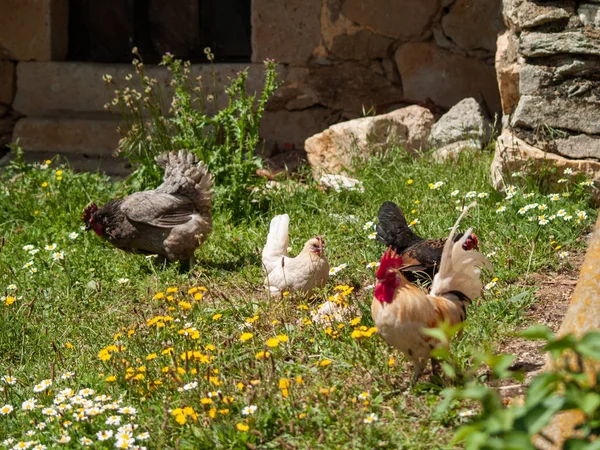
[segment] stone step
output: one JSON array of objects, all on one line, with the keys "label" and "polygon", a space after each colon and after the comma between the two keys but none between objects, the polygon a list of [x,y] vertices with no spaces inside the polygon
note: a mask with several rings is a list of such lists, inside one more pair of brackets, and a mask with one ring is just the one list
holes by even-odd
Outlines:
[{"label": "stone step", "polygon": [[[16,71],[16,92],[13,108],[20,113],[29,116],[42,116],[69,113],[90,113],[105,112],[104,105],[112,100],[116,89],[133,88],[141,90],[139,78],[131,64],[113,64],[70,62],[52,62],[33,61],[18,63]],[[246,92],[261,92],[264,80],[264,69],[262,64],[232,64],[219,64],[214,66],[214,81],[219,89],[219,101],[225,106],[228,98],[222,90],[228,84],[229,78],[234,78],[239,71],[249,67],[249,72]],[[206,95],[212,91],[213,82],[211,66],[207,64],[193,64],[190,68],[190,82],[196,83],[196,78],[201,76]],[[148,66],[144,69],[147,76],[158,79],[157,88],[164,92],[169,90],[170,72],[163,66]],[[111,75],[113,82],[108,85],[101,79],[104,74]],[[131,76],[133,81],[127,81],[126,76]]]},{"label": "stone step", "polygon": [[100,170],[112,175],[122,175],[129,171],[126,162],[121,158],[112,157],[117,146],[120,136],[117,130],[118,121],[109,119],[97,119],[58,117],[27,117],[18,121],[13,132],[13,142],[18,142],[25,152],[27,160],[39,160],[51,158],[58,154],[64,158],[77,170]]}]

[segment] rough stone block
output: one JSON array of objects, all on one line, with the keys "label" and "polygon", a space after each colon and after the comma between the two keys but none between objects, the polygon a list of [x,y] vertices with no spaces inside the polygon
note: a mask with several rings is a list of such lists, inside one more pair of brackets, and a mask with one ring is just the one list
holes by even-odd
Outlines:
[{"label": "rough stone block", "polygon": [[510,184],[510,175],[515,172],[526,170],[531,171],[539,170],[544,165],[557,168],[556,172],[548,172],[546,182],[555,183],[563,176],[564,169],[569,168],[576,172],[580,172],[596,182],[600,181],[600,162],[594,159],[570,159],[552,153],[548,153],[530,145],[506,129],[497,140],[494,158],[490,169],[492,182],[497,190],[503,190],[504,186]]},{"label": "rough stone block", "polygon": [[561,20],[565,21],[575,14],[575,1],[571,0],[560,0],[549,2],[535,2],[527,0],[503,0],[503,15],[509,26],[512,30],[517,32],[523,29],[535,28],[542,25]]},{"label": "rough stone block", "polygon": [[517,105],[520,94],[519,90],[520,74],[520,69],[517,60],[517,53],[518,41],[515,34],[508,31],[498,37],[495,61],[497,80],[501,101],[503,114],[510,115],[514,110]]},{"label": "rough stone block", "polygon": [[586,3],[578,5],[577,13],[584,26],[592,26],[600,29],[600,4],[584,4]]},{"label": "rough stone block", "polygon": [[496,44],[496,37],[504,28],[502,17],[502,4],[501,0],[484,1],[476,0],[457,0],[450,8],[450,12],[442,18],[442,27],[445,34],[456,44],[461,48],[467,50],[485,49],[491,53],[495,52]]},{"label": "rough stone block", "polygon": [[518,105],[513,115],[511,125],[515,127],[523,127],[531,129],[541,126],[545,126],[591,134],[600,134],[600,103],[576,98],[549,97],[529,95],[522,95]]},{"label": "rough stone block", "polygon": [[117,131],[118,122],[114,120],[93,120],[66,118],[25,118],[18,121],[13,132],[13,141],[19,139],[21,145],[26,152],[41,152],[71,154],[83,156],[111,156],[117,147],[120,137]]},{"label": "rough stone block", "polygon": [[[50,115],[60,112],[104,112],[104,105],[114,97],[114,90],[127,87],[140,89],[136,81],[126,81],[125,76],[133,74],[133,79],[137,80],[132,66],[121,64],[94,64],[74,62],[27,62],[17,64],[18,85],[13,108],[21,113],[32,116]],[[241,70],[247,68],[248,64],[220,64],[215,67],[216,86],[223,87]],[[262,64],[252,64],[249,69],[246,92],[259,92],[263,88],[264,70]],[[198,64],[191,67],[191,80],[201,75],[207,90],[207,94],[211,92],[212,78],[210,65]],[[170,74],[165,67],[148,66],[145,74],[156,79],[167,93]],[[101,78],[105,74],[110,74],[116,84],[106,85]],[[220,102],[226,103],[228,97],[221,91],[219,97]]]},{"label": "rough stone block", "polygon": [[270,58],[283,63],[291,63],[306,62],[311,56],[314,50],[319,46],[321,37],[320,28],[321,0],[254,0],[252,6],[252,62],[258,62]]},{"label": "rough stone block", "polygon": [[440,48],[431,42],[405,43],[397,51],[395,56],[396,62],[402,81],[404,92],[404,97],[410,100],[423,102],[430,99],[438,105],[449,108],[464,98],[471,97],[479,98],[481,94],[492,113],[501,111],[500,99],[494,66],[478,59],[466,57]]},{"label": "rough stone block", "polygon": [[15,68],[13,62],[4,61],[0,61],[0,103],[9,105],[13,102],[15,83]]},{"label": "rough stone block", "polygon": [[351,21],[367,27],[375,33],[401,40],[411,40],[423,37],[428,31],[434,17],[438,12],[439,8],[438,0],[404,0],[400,1],[378,0],[367,1],[361,0],[345,0],[341,8],[341,14]]},{"label": "rough stone block", "polygon": [[0,4],[0,54],[9,59],[23,61],[36,60],[40,61],[57,60],[62,60],[66,57],[68,40],[68,0],[3,0]]},{"label": "rough stone block", "polygon": [[520,36],[520,52],[526,57],[541,57],[562,54],[576,54],[600,56],[600,33],[596,30],[576,30],[559,33],[523,32]]}]

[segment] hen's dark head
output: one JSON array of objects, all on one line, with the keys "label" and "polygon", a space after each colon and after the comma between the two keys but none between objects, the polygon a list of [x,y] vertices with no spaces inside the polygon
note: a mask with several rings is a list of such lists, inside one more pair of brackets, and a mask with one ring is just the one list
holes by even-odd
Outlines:
[{"label": "hen's dark head", "polygon": [[478,250],[478,239],[477,237],[473,232],[469,237],[468,236],[462,246],[464,250],[468,251],[474,249]]},{"label": "hen's dark head", "polygon": [[99,208],[98,208],[97,204],[93,203],[83,210],[82,219],[85,224],[86,231],[93,229],[95,233],[99,236],[103,236],[104,234],[103,230],[104,228],[103,224],[99,221],[97,219],[95,215]]}]

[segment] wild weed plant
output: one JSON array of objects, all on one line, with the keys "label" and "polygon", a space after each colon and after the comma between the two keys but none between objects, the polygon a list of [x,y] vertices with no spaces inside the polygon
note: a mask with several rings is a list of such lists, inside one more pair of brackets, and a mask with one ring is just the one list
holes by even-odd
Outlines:
[{"label": "wild weed plant", "polygon": [[[259,96],[247,92],[248,69],[242,70],[223,87],[218,84],[212,62],[214,56],[208,47],[205,52],[211,66],[211,80],[205,80],[200,76],[192,80],[191,64],[178,59],[167,53],[160,64],[168,69],[170,76],[168,83],[148,75],[140,54],[134,49],[135,58],[132,63],[138,80],[135,85],[132,75],[127,75],[125,80],[117,80],[110,75],[104,75],[104,81],[115,88],[113,100],[105,105],[105,109],[118,111],[124,119],[120,128],[122,136],[117,153],[127,158],[135,169],[128,184],[132,190],[154,188],[162,182],[162,171],[153,159],[167,150],[189,149],[207,164],[215,179],[215,209],[227,211],[234,221],[246,218],[256,206],[253,194],[265,181],[256,176],[256,170],[262,166],[262,159],[255,154],[260,145],[259,128],[267,101],[271,98],[278,86],[275,61],[265,60],[264,86]],[[227,97],[226,103],[220,102],[223,95]]]}]

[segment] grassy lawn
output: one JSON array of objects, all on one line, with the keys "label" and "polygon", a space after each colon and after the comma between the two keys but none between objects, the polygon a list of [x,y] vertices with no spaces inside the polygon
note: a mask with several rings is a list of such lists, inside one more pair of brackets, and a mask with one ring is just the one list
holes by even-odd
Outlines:
[{"label": "grassy lawn", "polygon": [[[76,174],[55,162],[32,166],[18,165],[0,170],[0,227],[2,238],[0,257],[0,378],[0,420],[0,442],[9,449],[20,441],[37,441],[33,445],[106,448],[144,446],[148,448],[447,448],[456,426],[469,420],[459,414],[466,406],[459,404],[444,414],[435,413],[441,387],[427,383],[428,375],[413,391],[405,391],[412,368],[371,329],[370,307],[375,270],[366,265],[379,260],[384,248],[370,237],[378,209],[384,199],[397,202],[422,237],[445,237],[459,214],[460,206],[474,197],[479,204],[463,222],[463,229],[472,226],[479,237],[480,249],[493,262],[494,272],[485,274],[486,292],[469,310],[466,329],[452,350],[460,365],[467,365],[475,350],[491,350],[525,320],[525,312],[535,297],[518,282],[536,272],[569,266],[569,252],[582,245],[580,237],[594,224],[596,211],[589,206],[590,192],[582,175],[566,174],[556,190],[548,191],[540,175],[514,174],[508,196],[494,191],[489,179],[490,151],[464,154],[457,163],[437,163],[426,157],[413,161],[397,150],[357,168],[356,177],[364,183],[364,192],[325,192],[312,182],[288,180],[258,196],[254,215],[233,224],[225,213],[214,212],[214,232],[196,254],[197,264],[192,272],[181,272],[177,265],[162,267],[151,257],[120,252],[94,234],[82,231],[81,212],[92,200],[101,203],[126,193],[127,186],[97,174]],[[263,289],[260,254],[272,215],[286,212],[290,215],[290,244],[294,255],[308,238],[324,234],[330,266],[342,266],[314,300],[287,295],[281,300],[268,298]],[[311,322],[311,310],[333,295],[348,311],[341,321],[323,325]]]}]

